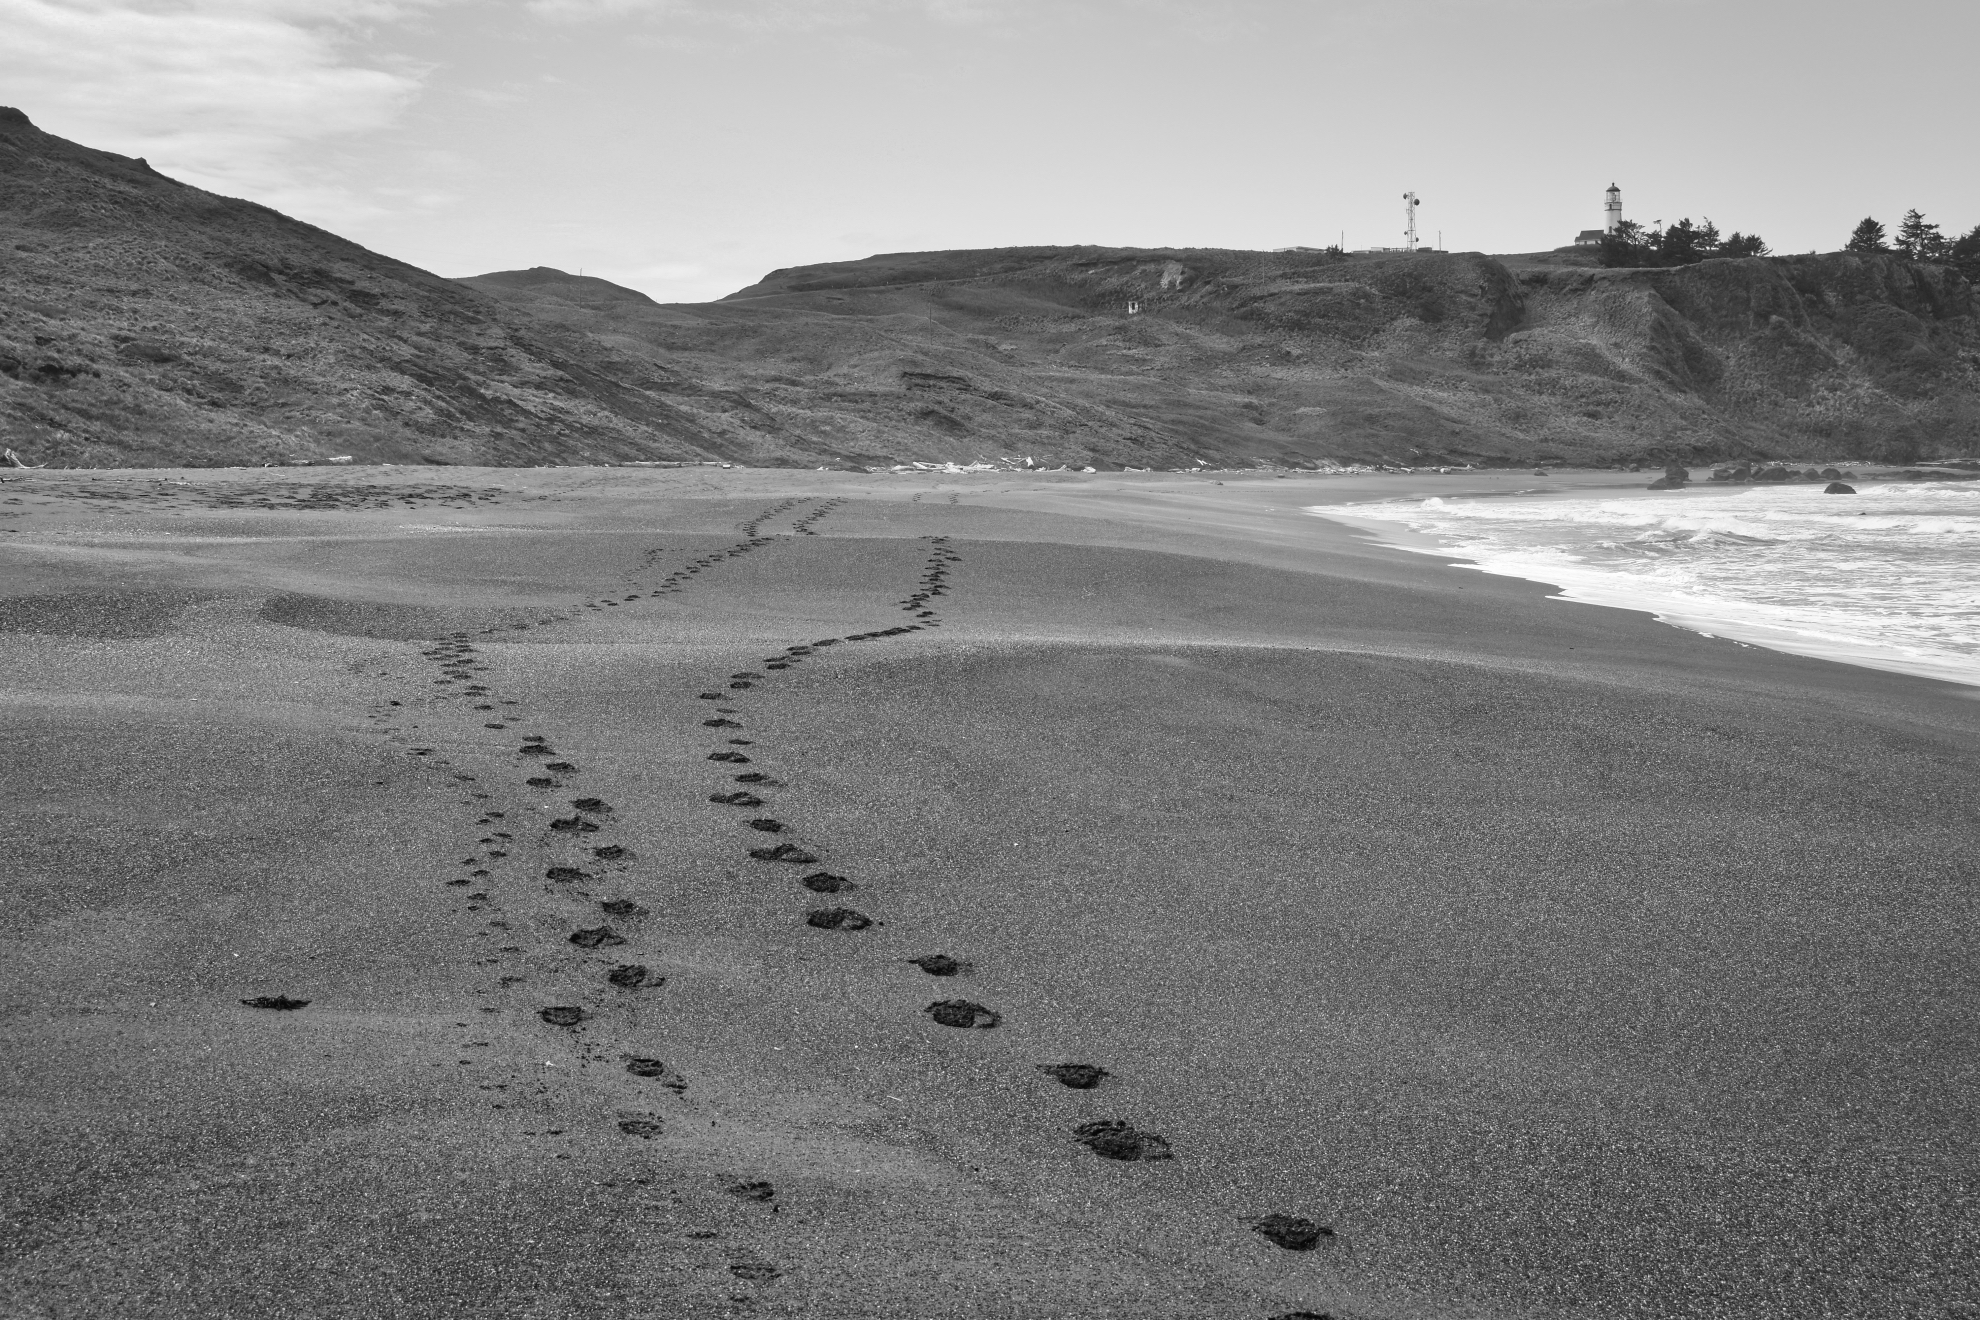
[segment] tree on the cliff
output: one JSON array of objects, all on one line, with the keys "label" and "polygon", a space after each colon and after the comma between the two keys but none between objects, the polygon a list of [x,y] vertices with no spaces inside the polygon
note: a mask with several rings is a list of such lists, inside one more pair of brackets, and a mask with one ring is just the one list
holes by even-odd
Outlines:
[{"label": "tree on the cliff", "polygon": [[1941,233],[1938,225],[1926,221],[1921,212],[1914,208],[1907,211],[1901,222],[1894,243],[1896,250],[1912,260],[1942,260],[1950,244]]},{"label": "tree on the cliff", "polygon": [[1770,250],[1762,237],[1737,233],[1723,239],[1716,225],[1708,218],[1697,225],[1687,217],[1666,228],[1646,228],[1637,222],[1622,221],[1614,232],[1605,236],[1597,260],[1605,267],[1663,267],[1689,265],[1716,257],[1743,257],[1767,255]]},{"label": "tree on the cliff", "polygon": [[1973,229],[1948,244],[1945,259],[1946,263],[1971,281],[1980,282],[1980,225],[1976,225]]},{"label": "tree on the cliff", "polygon": [[1845,251],[1860,253],[1880,253],[1889,251],[1884,226],[1872,217],[1865,217],[1855,228],[1845,246]]},{"label": "tree on the cliff", "polygon": [[1687,216],[1661,232],[1658,244],[1658,251],[1664,265],[1681,265],[1694,264],[1716,254],[1720,244],[1720,233],[1708,217],[1702,225],[1695,225]]}]

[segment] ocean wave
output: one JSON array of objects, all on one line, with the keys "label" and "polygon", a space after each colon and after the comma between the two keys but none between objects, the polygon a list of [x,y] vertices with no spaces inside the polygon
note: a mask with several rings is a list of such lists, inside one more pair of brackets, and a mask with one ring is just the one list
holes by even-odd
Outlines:
[{"label": "ocean wave", "polygon": [[1980,487],[1866,486],[1857,497],[1826,496],[1818,487],[1715,489],[1627,496],[1440,497],[1310,509],[1316,514],[1404,526],[1440,541],[1479,570],[1556,584],[1567,599],[1647,610],[1672,623],[1773,647],[1980,685]]}]

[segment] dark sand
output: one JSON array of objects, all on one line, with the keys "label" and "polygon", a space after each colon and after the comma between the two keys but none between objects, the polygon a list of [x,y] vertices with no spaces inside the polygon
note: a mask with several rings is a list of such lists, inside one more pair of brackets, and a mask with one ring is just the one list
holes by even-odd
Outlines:
[{"label": "dark sand", "polygon": [[[1980,711],[1969,690],[1717,641],[1385,547],[1298,508],[1403,492],[1597,484],[1608,477],[1229,478],[363,469],[336,472],[20,473],[0,488],[8,1124],[0,1315],[28,1317],[1273,1317],[1942,1317],[1975,1314],[1974,756]],[[1074,1130],[1111,1119],[1168,1159],[1102,1159]],[[767,669],[785,648],[917,623],[922,631],[838,644]],[[1106,1070],[1084,1090],[1043,1069],[1067,1062]],[[935,953],[964,963],[941,977],[907,961]],[[242,1005],[272,994],[310,1001],[291,1012]],[[816,863],[752,860],[784,844]]]}]

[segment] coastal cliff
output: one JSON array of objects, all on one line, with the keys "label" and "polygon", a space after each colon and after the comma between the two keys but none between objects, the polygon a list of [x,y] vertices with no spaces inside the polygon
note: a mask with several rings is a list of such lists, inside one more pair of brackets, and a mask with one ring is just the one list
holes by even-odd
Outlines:
[{"label": "coastal cliff", "polygon": [[137,161],[67,143],[0,109],[0,442],[37,462],[102,465],[256,463],[328,458],[502,464],[723,460],[765,466],[855,466],[1024,457],[1046,466],[1661,463],[1773,457],[1911,459],[1980,448],[1980,326],[1971,285],[1944,267],[1849,254],[1711,261],[1681,269],[1603,270],[1573,252],[1511,256],[1047,247],[902,254],[784,269],[715,303],[662,305],[632,290],[546,268],[445,280],[259,206],[187,188]]}]

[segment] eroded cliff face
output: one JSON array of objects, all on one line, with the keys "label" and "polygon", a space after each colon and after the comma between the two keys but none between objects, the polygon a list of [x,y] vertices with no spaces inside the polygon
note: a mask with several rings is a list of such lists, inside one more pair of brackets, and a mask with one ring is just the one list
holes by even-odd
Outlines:
[{"label": "eroded cliff face", "polygon": [[351,454],[361,460],[525,463],[718,458],[753,464],[817,466],[1027,456],[1047,465],[1627,462],[1785,456],[1909,459],[1922,452],[1971,451],[1980,435],[1980,342],[1972,287],[1948,271],[1885,257],[1826,256],[1717,261],[1678,270],[1597,270],[1557,255],[1275,253],[1058,247],[900,254],[783,270],[717,303],[662,306],[631,290],[545,268],[448,281],[256,206],[185,187],[136,162],[39,133],[19,112],[0,111],[0,441],[39,461],[92,464],[257,462]]},{"label": "eroded cliff face", "polygon": [[1670,451],[1703,457],[1816,453],[1907,460],[1925,451],[1970,449],[1980,440],[1980,331],[1972,286],[1947,269],[1886,256],[1828,255],[1717,261],[1663,270],[1540,270],[1524,275],[1527,318],[1506,343],[1504,369],[1527,380],[1535,394],[1580,399],[1592,421],[1641,435],[1661,435]]}]

